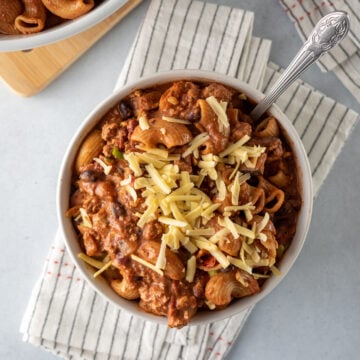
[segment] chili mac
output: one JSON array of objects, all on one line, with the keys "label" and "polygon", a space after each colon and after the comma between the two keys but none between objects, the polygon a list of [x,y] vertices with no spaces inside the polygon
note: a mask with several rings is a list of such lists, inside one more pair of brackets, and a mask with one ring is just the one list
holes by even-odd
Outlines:
[{"label": "chili mac", "polygon": [[176,81],[172,83],[134,91],[105,114],[81,145],[74,164],[71,200],[67,215],[72,218],[83,252],[78,256],[98,270],[93,275],[105,277],[114,291],[125,299],[137,301],[141,309],[154,314],[168,317],[168,326],[179,328],[187,324],[198,311],[221,310],[237,299],[258,293],[267,278],[279,272],[276,267],[295,235],[298,214],[302,203],[300,195],[294,155],[277,120],[272,117],[265,117],[255,124],[249,115],[253,105],[244,94],[221,84],[213,82]]}]

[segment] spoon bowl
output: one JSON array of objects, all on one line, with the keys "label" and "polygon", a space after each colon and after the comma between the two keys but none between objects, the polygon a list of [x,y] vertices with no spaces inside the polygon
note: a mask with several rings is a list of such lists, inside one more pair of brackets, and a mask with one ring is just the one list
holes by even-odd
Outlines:
[{"label": "spoon bowl", "polygon": [[258,120],[265,112],[281,95],[298,77],[323,55],[339,43],[348,33],[350,26],[350,21],[349,16],[346,12],[340,11],[336,11],[328,14],[321,18],[309,36],[307,40],[286,69],[264,98],[253,110],[250,115],[254,120]]}]

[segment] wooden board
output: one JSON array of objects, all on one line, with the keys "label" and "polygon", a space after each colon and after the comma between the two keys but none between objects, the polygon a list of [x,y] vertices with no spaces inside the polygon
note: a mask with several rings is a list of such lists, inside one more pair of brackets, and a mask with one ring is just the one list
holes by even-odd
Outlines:
[{"label": "wooden board", "polygon": [[31,96],[37,93],[43,89],[48,85],[75,61],[114,26],[139,4],[143,0],[129,0],[120,9],[108,18],[91,28],[71,38],[46,46],[33,49],[27,52],[16,52],[0,53],[0,76],[5,83],[17,94],[23,96]]}]

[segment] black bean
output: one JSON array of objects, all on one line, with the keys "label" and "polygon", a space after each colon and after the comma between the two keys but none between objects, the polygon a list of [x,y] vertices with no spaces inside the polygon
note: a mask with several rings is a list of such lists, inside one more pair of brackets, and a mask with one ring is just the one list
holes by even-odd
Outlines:
[{"label": "black bean", "polygon": [[133,116],[133,112],[131,108],[123,102],[120,102],[118,105],[118,107],[120,114],[121,115],[123,120],[125,120]]},{"label": "black bean", "polygon": [[95,171],[91,170],[84,170],[80,175],[80,179],[87,182],[95,182],[97,179],[97,175]]},{"label": "black bean", "polygon": [[196,122],[196,121],[200,120],[200,112],[197,108],[191,110],[187,113],[186,118],[186,119],[192,122]]},{"label": "black bean", "polygon": [[119,218],[120,216],[124,216],[126,212],[123,206],[117,202],[113,203],[111,203],[110,206],[111,211],[115,217]]}]

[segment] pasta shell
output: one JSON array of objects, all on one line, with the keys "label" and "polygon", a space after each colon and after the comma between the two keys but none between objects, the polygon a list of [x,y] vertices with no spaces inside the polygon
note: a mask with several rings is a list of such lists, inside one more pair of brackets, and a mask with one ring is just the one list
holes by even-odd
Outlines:
[{"label": "pasta shell", "polygon": [[[185,267],[180,259],[177,255],[167,248],[166,251],[166,265],[164,271],[166,276],[174,280],[181,280],[185,275]],[[155,241],[147,241],[142,244],[138,251],[139,256],[150,263],[155,264],[160,252],[160,248],[161,244]]]},{"label": "pasta shell", "polygon": [[245,286],[239,282],[236,278],[236,273],[233,271],[229,272],[220,272],[211,277],[206,285],[205,292],[206,299],[212,303],[219,307],[225,307],[231,302],[234,297],[239,298],[251,295],[260,291],[259,285],[255,279],[250,275],[242,272],[243,277],[246,280],[247,286]]},{"label": "pasta shell", "polygon": [[271,176],[268,177],[268,178],[272,183],[281,188],[286,186],[288,184],[290,180],[289,176],[285,174],[283,170],[279,169],[279,170],[275,175]]},{"label": "pasta shell", "polygon": [[21,0],[2,0],[0,3],[0,15],[1,13],[0,22],[0,33],[9,35],[18,34],[21,32],[15,27],[15,21],[16,17],[20,15],[23,11],[23,6]]},{"label": "pasta shell", "polygon": [[25,34],[36,33],[41,31],[45,27],[46,17],[46,10],[41,0],[23,0],[24,5],[25,7],[25,11],[15,19],[15,26],[21,33]]},{"label": "pasta shell", "polygon": [[224,306],[228,305],[231,301],[233,297],[232,298],[232,293],[234,289],[239,283],[237,282],[233,273],[229,272],[230,273],[218,273],[211,277],[206,286],[205,291],[205,295],[206,299],[217,306]]},{"label": "pasta shell", "polygon": [[80,148],[75,161],[75,171],[80,174],[80,168],[83,166],[88,164],[92,162],[93,158],[98,156],[102,151],[104,144],[104,142],[101,137],[101,131],[96,129],[89,134],[83,142]]},{"label": "pasta shell", "polygon": [[139,296],[139,292],[138,288],[126,281],[126,278],[123,278],[123,280],[119,280],[119,279],[112,280],[110,284],[113,290],[122,297],[126,299],[131,300],[138,299],[140,295]]},{"label": "pasta shell", "polygon": [[268,117],[258,124],[255,130],[255,134],[256,136],[261,138],[268,137],[279,137],[280,133],[279,127],[277,121],[272,117]]},{"label": "pasta shell", "polygon": [[233,256],[237,256],[239,253],[241,247],[242,239],[243,238],[239,237],[235,240],[232,234],[228,234],[228,235],[219,240],[217,246],[218,244],[219,249],[228,254]]},{"label": "pasta shell", "polygon": [[42,0],[45,7],[52,13],[64,19],[73,19],[85,14],[91,10],[94,6],[94,0]]},{"label": "pasta shell", "polygon": [[250,201],[255,207],[254,211],[253,209],[252,212],[253,214],[257,214],[261,212],[264,208],[265,204],[265,194],[264,189],[263,189],[260,187],[249,187],[250,191]]},{"label": "pasta shell", "polygon": [[285,195],[283,191],[273,185],[268,181],[261,176],[259,176],[259,183],[258,187],[263,188],[265,192],[265,201],[264,210],[270,213],[274,213],[278,211],[281,207],[285,199]]},{"label": "pasta shell", "polygon": [[168,149],[172,148],[176,146],[180,146],[184,145],[188,143],[192,140],[192,135],[189,129],[185,125],[176,123],[170,123],[161,119],[149,119],[150,129],[142,130],[139,125],[135,129],[131,136],[131,140],[139,142],[145,145],[146,147],[153,148],[160,144],[165,145]]}]

